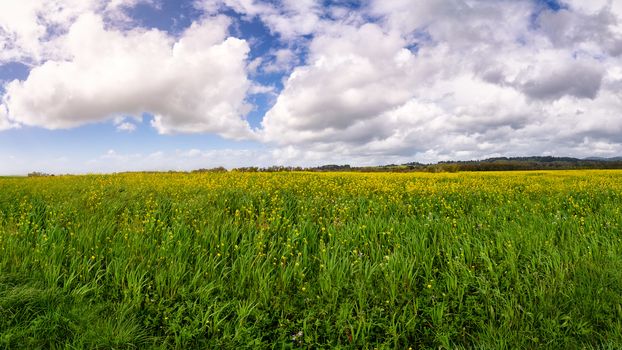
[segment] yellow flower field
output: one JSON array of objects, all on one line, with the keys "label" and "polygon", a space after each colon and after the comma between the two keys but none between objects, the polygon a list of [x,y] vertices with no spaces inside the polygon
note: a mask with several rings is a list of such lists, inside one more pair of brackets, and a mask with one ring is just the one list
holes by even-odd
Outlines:
[{"label": "yellow flower field", "polygon": [[0,348],[401,348],[622,348],[622,171],[538,171],[440,174],[410,173],[152,173],[0,179]]}]

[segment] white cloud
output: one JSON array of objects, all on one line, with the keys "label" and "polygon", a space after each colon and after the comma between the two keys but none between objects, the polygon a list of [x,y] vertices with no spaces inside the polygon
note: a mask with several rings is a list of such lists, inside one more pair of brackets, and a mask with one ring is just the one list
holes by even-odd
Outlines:
[{"label": "white cloud", "polygon": [[5,103],[12,118],[21,124],[44,127],[52,129],[74,127],[88,123],[103,121],[119,115],[140,115],[144,112],[154,113],[153,126],[161,133],[190,132],[212,132],[233,138],[252,137],[247,122],[242,118],[249,108],[243,101],[251,84],[246,77],[245,62],[249,49],[246,41],[226,36],[229,20],[225,17],[209,18],[194,24],[176,39],[161,31],[136,29],[126,32],[106,28],[101,17],[94,14],[85,14],[80,17],[58,43],[69,58],[65,60],[50,60],[33,68],[26,81],[14,81],[6,86]]},{"label": "white cloud", "polygon": [[16,125],[9,120],[8,111],[7,111],[5,106],[1,104],[0,105],[0,131],[10,129],[16,127]]},{"label": "white cloud", "polygon": [[[276,103],[263,120],[262,139],[277,145],[286,159],[313,159],[318,154],[344,156],[348,159],[417,159],[422,161],[478,158],[490,156],[543,154],[589,156],[590,152],[606,156],[622,150],[622,123],[618,117],[622,110],[617,91],[622,87],[622,64],[611,49],[611,40],[606,39],[621,17],[609,17],[601,29],[597,24],[602,12],[574,14],[565,20],[562,37],[571,35],[565,28],[583,28],[590,32],[567,42],[555,39],[543,23],[563,14],[546,10],[536,17],[539,10],[534,2],[490,1],[431,1],[415,5],[409,0],[370,1],[369,12],[381,18],[380,25],[325,24],[311,42],[308,63],[294,69]],[[607,12],[606,16],[614,16],[614,10]],[[534,17],[540,24],[534,27]]]},{"label": "white cloud", "polygon": [[564,96],[592,99],[596,98],[601,88],[606,71],[600,62],[590,57],[573,57],[567,52],[556,50],[545,51],[539,52],[533,51],[531,59],[523,63],[514,62],[514,67],[519,69],[517,74],[507,82],[523,92],[528,96],[534,99],[558,99]]},{"label": "white cloud", "polygon": [[[139,0],[49,0],[41,2],[26,0],[18,10],[0,2],[0,63],[14,57],[34,57],[29,79],[8,84],[4,104],[11,114],[0,113],[0,129],[22,124],[61,129],[149,111],[156,115],[151,124],[161,133],[209,132],[236,139],[259,139],[273,147],[259,163],[296,164],[346,163],[367,164],[415,160],[428,161],[533,154],[607,156],[622,151],[622,95],[622,2],[606,0],[565,0],[561,11],[554,11],[535,1],[441,0],[414,2],[410,0],[368,0],[359,11],[338,4],[326,8],[320,0],[197,0],[193,3],[209,16],[176,37],[160,31],[114,29],[109,20]],[[248,62],[249,44],[244,40],[227,37],[230,20],[217,14],[228,7],[246,19],[259,18],[281,41],[266,54]],[[275,104],[265,116],[260,130],[253,132],[243,117],[253,107],[244,102],[252,94],[278,94]],[[174,156],[196,165],[209,158],[214,166],[232,164],[215,153],[190,149]],[[263,73],[287,73],[282,92],[259,81]],[[228,155],[252,165],[261,152],[225,151]],[[61,3],[74,5],[55,12],[50,6]],[[166,152],[152,159],[171,161],[174,157]],[[134,124],[121,119],[116,125],[130,130]],[[50,27],[61,33],[47,38]],[[130,154],[119,161],[136,162]]]},{"label": "white cloud", "polygon": [[620,17],[622,13],[616,14],[610,5],[599,7],[597,11],[592,7],[571,5],[571,8],[558,11],[544,11],[538,18],[538,23],[547,37],[557,46],[573,48],[591,53],[595,55],[606,54],[617,56],[622,55],[622,35]]},{"label": "white cloud", "polygon": [[64,30],[70,24],[71,20],[83,12],[93,10],[96,6],[95,2],[90,0],[82,1],[78,0],[56,1],[22,0],[24,1],[0,1],[0,42],[1,46],[0,55],[0,63],[15,60],[31,60],[39,62],[46,53],[46,49],[43,42],[49,30]]},{"label": "white cloud", "polygon": [[153,5],[156,5],[155,0],[110,0],[106,6],[107,9],[112,10],[117,10],[121,8],[132,8],[141,3],[145,3]]},{"label": "white cloud", "polygon": [[194,5],[210,14],[216,13],[224,7],[229,8],[238,13],[248,17],[259,17],[270,29],[274,33],[279,35],[286,40],[293,40],[300,36],[316,33],[322,21],[321,16],[324,10],[319,0],[282,0],[278,2],[271,2],[256,0],[195,0]]},{"label": "white cloud", "polygon": [[284,72],[290,71],[295,65],[298,61],[298,57],[294,51],[288,48],[283,49],[279,49],[274,51],[270,61],[263,65],[262,70],[267,73]]},{"label": "white cloud", "polygon": [[205,13],[209,15],[212,15],[217,14],[223,5],[222,1],[220,0],[193,0],[193,7],[199,10],[201,10]]},{"label": "white cloud", "polygon": [[253,84],[248,91],[249,95],[262,94],[274,94],[275,92],[275,88],[274,86],[270,86],[257,84]]},{"label": "white cloud", "polygon": [[263,121],[265,139],[281,143],[318,140],[324,138],[321,134],[332,137],[336,133],[358,122],[367,120],[376,116],[407,101],[412,95],[412,90],[416,83],[416,71],[414,54],[403,48],[405,43],[398,34],[384,34],[380,28],[372,23],[358,28],[346,27],[338,34],[317,36],[310,45],[310,65],[296,68],[287,81],[284,88],[275,105],[266,115]]},{"label": "white cloud", "polygon": [[249,62],[249,63],[247,67],[249,74],[255,74],[257,73],[259,68],[263,62],[263,61],[262,57],[258,57]]},{"label": "white cloud", "polygon": [[97,0],[101,3],[100,7],[104,9],[101,11],[111,22],[124,23],[132,23],[132,18],[127,14],[127,10],[135,7],[140,4],[146,4],[151,6],[155,8],[161,8],[161,0]]},{"label": "white cloud", "polygon": [[136,130],[136,125],[132,123],[128,122],[124,122],[122,123],[117,125],[116,129],[118,130],[116,131],[128,132],[130,133]]},{"label": "white cloud", "polygon": [[54,43],[58,36],[62,36],[83,13],[97,12],[110,21],[125,22],[130,20],[124,12],[142,2],[156,6],[155,0],[20,0],[18,1],[0,1],[0,64],[4,62],[21,61],[38,64],[50,59],[64,57],[64,52]]}]

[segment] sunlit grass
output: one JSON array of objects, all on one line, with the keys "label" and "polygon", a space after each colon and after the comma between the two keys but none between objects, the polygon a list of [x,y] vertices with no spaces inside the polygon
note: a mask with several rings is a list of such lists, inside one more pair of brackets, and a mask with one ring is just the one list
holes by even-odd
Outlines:
[{"label": "sunlit grass", "polygon": [[298,173],[130,174],[103,176],[0,179],[0,347],[9,348],[366,348],[622,348],[622,172],[615,171],[536,172],[433,174],[328,174]]}]

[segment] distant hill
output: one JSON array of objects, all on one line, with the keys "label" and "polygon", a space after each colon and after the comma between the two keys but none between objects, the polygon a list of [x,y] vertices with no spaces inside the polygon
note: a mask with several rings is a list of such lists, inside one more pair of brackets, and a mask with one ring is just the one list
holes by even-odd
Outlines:
[{"label": "distant hill", "polygon": [[235,171],[252,171],[275,172],[286,171],[341,172],[447,172],[470,171],[502,171],[525,170],[561,170],[584,169],[622,169],[622,157],[604,158],[591,157],[583,159],[568,157],[536,156],[528,157],[499,157],[480,160],[462,161],[446,161],[433,164],[424,164],[416,162],[378,166],[355,167],[348,165],[326,165],[315,167],[294,167],[244,168],[233,169]]},{"label": "distant hill", "polygon": [[518,170],[550,170],[555,169],[559,170],[582,169],[622,169],[622,157],[597,159],[591,158],[587,159],[583,159],[567,157],[534,156],[532,157],[502,157],[471,161],[441,162],[434,165],[428,165],[431,169],[439,171],[495,171]]},{"label": "distant hill", "polygon": [[601,158],[603,157],[588,157],[590,158],[585,158],[585,160],[605,161],[622,161],[622,157],[603,158]]}]

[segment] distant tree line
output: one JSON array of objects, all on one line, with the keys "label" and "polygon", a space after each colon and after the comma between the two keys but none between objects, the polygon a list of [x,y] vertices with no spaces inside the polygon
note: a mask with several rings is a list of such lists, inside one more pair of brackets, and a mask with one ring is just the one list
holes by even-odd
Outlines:
[{"label": "distant tree line", "polygon": [[561,170],[584,169],[622,169],[622,158],[594,158],[582,159],[566,157],[502,157],[468,161],[447,161],[434,164],[426,164],[415,162],[377,166],[354,167],[349,165],[324,165],[316,167],[290,167],[282,166],[260,167],[245,167],[232,169],[232,171],[243,172],[279,172],[296,171],[319,172],[448,172],[471,171],[506,171],[529,170]]},{"label": "distant tree line", "polygon": [[[272,166],[268,167],[240,167],[229,170],[223,167],[203,168],[190,171],[194,173],[213,173],[240,172],[265,172],[269,173],[280,172],[427,172],[434,173],[438,172],[487,171],[549,170],[610,169],[622,169],[622,157],[610,158],[590,158],[582,159],[566,157],[502,157],[468,161],[446,161],[433,164],[426,164],[415,162],[400,164],[392,164],[377,166],[368,166],[356,167],[349,165],[341,165],[331,164],[313,167]],[[47,176],[54,176],[40,172],[31,172],[28,177]],[[172,174],[179,171],[167,171]]]},{"label": "distant tree line", "polygon": [[609,159],[581,159],[565,157],[514,157],[512,158],[502,157],[478,161],[448,162],[443,162],[433,165],[429,165],[426,167],[439,171],[501,171],[524,170],[561,170],[584,169],[622,169],[622,160],[617,158]]}]

